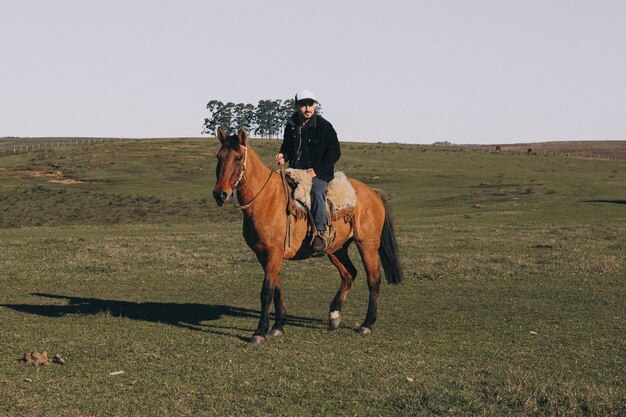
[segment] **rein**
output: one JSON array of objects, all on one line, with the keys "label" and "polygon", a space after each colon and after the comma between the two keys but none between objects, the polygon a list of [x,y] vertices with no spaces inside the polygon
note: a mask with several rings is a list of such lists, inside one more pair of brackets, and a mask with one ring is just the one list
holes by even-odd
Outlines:
[{"label": "rein", "polygon": [[[241,206],[237,200],[236,193],[237,192],[233,192],[233,206],[238,209],[245,209],[251,207],[256,199],[263,191],[266,187],[274,173],[278,161],[275,161],[273,166],[270,170],[270,174],[261,189],[247,204],[242,205]],[[243,164],[242,169],[236,181],[232,187],[235,191],[239,185],[242,179],[247,167],[247,160],[248,150],[247,146],[239,145],[244,148],[244,160]],[[267,167],[270,167],[269,163]]]},{"label": "rein", "polygon": [[[242,205],[239,204],[237,196],[237,187],[239,186],[242,179],[247,168],[247,162],[248,150],[247,146],[239,145],[244,148],[244,159],[241,171],[237,179],[232,187],[234,191],[233,192],[232,199],[234,208],[243,210],[252,206],[254,202],[264,190],[275,172],[278,162],[276,159],[272,167],[270,163],[266,166],[270,167],[270,174],[258,193],[246,204]],[[286,214],[287,218],[286,223],[286,234],[284,244],[284,249],[287,250],[291,245],[291,228],[289,216],[289,209],[287,209]],[[284,165],[281,165],[280,174],[286,197],[287,205],[289,207],[289,193],[285,175]]]}]

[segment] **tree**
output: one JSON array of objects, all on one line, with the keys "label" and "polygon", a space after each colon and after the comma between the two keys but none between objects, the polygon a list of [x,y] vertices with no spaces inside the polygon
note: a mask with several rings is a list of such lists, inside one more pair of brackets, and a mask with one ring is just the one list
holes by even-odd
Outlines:
[{"label": "tree", "polygon": [[252,132],[255,122],[255,107],[250,104],[239,103],[235,105],[233,112],[236,130],[241,130],[239,129],[245,128],[247,132]]},{"label": "tree", "polygon": [[255,133],[260,134],[263,138],[271,136],[272,124],[271,100],[260,100],[256,108],[255,114],[256,126]]},{"label": "tree", "polygon": [[270,114],[270,137],[278,137],[281,128],[282,128],[283,124],[281,120],[282,100],[278,99],[279,100],[270,100],[270,109],[269,107]]},{"label": "tree", "polygon": [[222,128],[227,131],[231,131],[233,127],[234,121],[234,112],[235,104],[232,102],[228,102],[223,106],[217,114],[217,126]]},{"label": "tree", "polygon": [[280,107],[277,117],[277,122],[279,126],[284,127],[287,123],[292,114],[295,112],[295,103],[294,99],[288,99],[283,101]]},{"label": "tree", "polygon": [[215,134],[218,124],[217,116],[220,112],[224,105],[221,101],[215,100],[211,100],[206,107],[209,111],[209,117],[204,119],[204,129],[201,133],[211,134]]}]

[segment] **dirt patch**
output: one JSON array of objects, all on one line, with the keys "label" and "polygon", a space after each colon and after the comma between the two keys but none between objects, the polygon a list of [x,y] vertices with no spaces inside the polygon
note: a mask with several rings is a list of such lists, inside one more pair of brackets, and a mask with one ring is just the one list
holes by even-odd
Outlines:
[{"label": "dirt patch", "polygon": [[27,175],[31,177],[44,177],[59,178],[63,178],[64,176],[63,172],[61,171],[27,171]]},{"label": "dirt patch", "polygon": [[80,184],[86,183],[86,181],[77,180],[68,178],[65,177],[63,171],[28,171],[27,176],[34,178],[49,178],[49,182],[69,185]]},{"label": "dirt patch", "polygon": [[65,178],[61,179],[53,179],[48,182],[55,183],[70,185],[77,184],[81,184],[85,183],[85,181],[69,179],[70,178]]},{"label": "dirt patch", "polygon": [[48,356],[47,352],[40,352],[34,351],[29,353],[25,353],[22,361],[29,365],[34,365],[38,366],[42,365],[45,366],[49,366],[54,364],[63,365],[65,364],[65,360],[57,353],[51,360]]}]

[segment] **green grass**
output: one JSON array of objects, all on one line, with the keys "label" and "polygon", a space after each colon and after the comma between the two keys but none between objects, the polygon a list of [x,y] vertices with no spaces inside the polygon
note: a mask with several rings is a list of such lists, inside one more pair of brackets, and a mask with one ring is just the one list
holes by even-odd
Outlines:
[{"label": "green grass", "polygon": [[[337,271],[324,259],[285,263],[283,273],[289,319],[285,336],[255,347],[245,342],[257,325],[262,272],[241,236],[240,214],[231,208],[217,209],[211,199],[217,142],[209,140],[118,141],[0,156],[0,377],[0,416],[185,415],[578,415],[617,416],[626,413],[625,363],[626,285],[626,172],[623,162],[505,154],[417,146],[345,143],[339,169],[387,192],[394,211],[406,281],[399,286],[383,285],[375,334],[364,339],[353,331],[366,315],[367,290],[356,250],[351,251],[360,274],[344,308],[342,329],[330,334],[326,329],[328,306],[339,284]],[[34,367],[19,361],[24,353],[39,349],[65,357],[65,366]],[[35,171],[63,171],[64,177],[85,182],[72,185],[49,182],[50,177],[32,176]],[[279,142],[254,140],[253,145],[269,163]]]}]

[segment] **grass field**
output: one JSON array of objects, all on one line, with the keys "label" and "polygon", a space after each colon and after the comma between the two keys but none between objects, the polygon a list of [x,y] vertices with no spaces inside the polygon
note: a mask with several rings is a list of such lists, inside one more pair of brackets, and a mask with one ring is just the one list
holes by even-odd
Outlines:
[{"label": "grass field", "polygon": [[[262,271],[241,237],[241,214],[230,207],[218,209],[211,198],[217,140],[179,139],[167,140],[114,141],[25,152],[0,156],[0,351],[0,416],[246,415],[371,415],[375,416],[434,415],[574,415],[617,416],[626,414],[626,279],[626,168],[623,161],[559,157],[405,145],[344,143],[338,169],[386,192],[394,211],[406,280],[399,286],[383,285],[375,334],[364,338],[353,331],[365,316],[368,295],[362,268],[343,312],[343,327],[332,333],[326,330],[329,304],[339,285],[338,273],[325,258],[284,264],[283,274],[289,318],[285,336],[256,347],[245,342],[257,326]],[[66,365],[32,366],[19,360],[31,350],[62,355]],[[253,140],[253,146],[268,163],[278,147],[277,141]]]},{"label": "grass field", "polygon": [[[555,142],[546,142],[499,145],[500,151],[505,152],[528,153],[529,148],[533,154],[543,155],[553,155],[577,157],[598,158],[622,160],[626,160],[626,141],[557,141]],[[463,147],[467,149],[476,149],[496,151],[496,145],[469,145]]]}]

